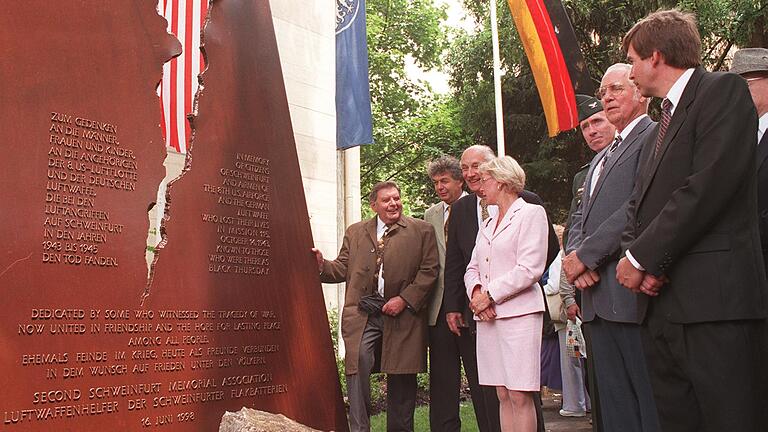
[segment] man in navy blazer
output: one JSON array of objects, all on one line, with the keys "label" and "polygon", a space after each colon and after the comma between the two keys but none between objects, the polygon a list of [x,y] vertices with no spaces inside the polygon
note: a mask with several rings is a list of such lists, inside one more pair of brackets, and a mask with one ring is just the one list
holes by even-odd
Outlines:
[{"label": "man in navy blazer", "polygon": [[758,231],[755,159],[757,116],[744,79],[732,73],[709,73],[699,66],[701,44],[694,15],[676,10],[656,11],[636,24],[625,36],[622,45],[632,66],[630,76],[645,97],[664,97],[657,135],[650,145],[628,208],[629,218],[625,234],[625,256],[617,264],[616,277],[627,288],[650,297],[648,307],[638,318],[644,319],[641,334],[662,429],[670,431],[762,431],[766,426],[764,399],[766,392],[766,318],[768,314],[768,293]]},{"label": "man in navy blazer", "polygon": [[581,311],[591,336],[591,350],[597,384],[600,388],[601,404],[600,414],[603,428],[608,431],[647,432],[659,431],[658,419],[642,349],[638,316],[638,295],[623,288],[615,278],[615,271],[621,250],[621,236],[627,222],[627,205],[634,186],[640,153],[657,125],[647,116],[648,102],[629,79],[630,65],[619,63],[608,68],[603,78],[598,93],[608,120],[617,128],[613,142],[594,157],[587,174],[581,204],[575,213],[562,267],[569,281],[583,290]]},{"label": "man in navy blazer", "polygon": [[[489,147],[481,145],[467,147],[461,158],[461,167],[465,182],[471,193],[453,203],[451,209],[446,250],[443,303],[444,316],[450,329],[460,340],[459,344],[462,348],[460,353],[469,384],[479,430],[483,432],[493,432],[500,431],[499,404],[495,388],[478,385],[476,353],[476,328],[464,285],[464,275],[475,245],[481,214],[480,200],[476,194],[480,187],[479,165],[496,157]],[[550,222],[549,230],[548,245],[541,245],[547,248],[547,268],[559,252],[559,243]],[[543,206],[543,201],[534,193],[524,190],[519,196],[529,203]],[[537,402],[538,430],[543,431],[544,426],[540,395]],[[495,210],[495,206],[490,206],[491,213]]]}]

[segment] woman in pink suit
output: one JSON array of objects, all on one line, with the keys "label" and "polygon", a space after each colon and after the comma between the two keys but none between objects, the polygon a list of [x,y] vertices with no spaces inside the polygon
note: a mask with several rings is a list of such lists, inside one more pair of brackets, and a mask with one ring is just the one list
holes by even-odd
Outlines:
[{"label": "woman in pink suit", "polygon": [[495,386],[500,402],[500,419],[503,431],[532,432],[536,430],[536,415],[531,393],[540,389],[540,354],[544,299],[538,282],[544,270],[547,252],[548,224],[545,211],[541,206],[529,204],[518,196],[525,184],[525,173],[513,158],[507,156],[494,159],[480,166],[481,182],[480,193],[490,205],[498,205],[498,216],[488,218],[480,227],[472,257],[465,275],[465,284],[477,325],[477,357],[479,381],[481,385]]}]

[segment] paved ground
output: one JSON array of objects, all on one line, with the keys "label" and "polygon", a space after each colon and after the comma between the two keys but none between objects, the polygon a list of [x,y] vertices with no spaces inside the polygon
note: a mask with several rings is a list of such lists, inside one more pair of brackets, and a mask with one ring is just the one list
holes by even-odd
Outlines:
[{"label": "paved ground", "polygon": [[563,417],[559,415],[561,403],[561,394],[545,391],[542,395],[545,424],[547,432],[592,432],[592,426],[589,422],[592,414],[588,414],[587,417],[580,418],[568,417]]}]

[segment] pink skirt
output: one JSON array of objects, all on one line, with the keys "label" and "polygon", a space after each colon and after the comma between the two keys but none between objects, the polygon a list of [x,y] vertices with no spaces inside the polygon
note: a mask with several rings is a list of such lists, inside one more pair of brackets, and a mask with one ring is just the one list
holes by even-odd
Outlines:
[{"label": "pink skirt", "polygon": [[477,321],[477,357],[479,384],[493,386],[503,386],[510,390],[523,391],[540,391],[540,358],[543,314],[539,312],[516,317],[504,318],[491,321]]}]

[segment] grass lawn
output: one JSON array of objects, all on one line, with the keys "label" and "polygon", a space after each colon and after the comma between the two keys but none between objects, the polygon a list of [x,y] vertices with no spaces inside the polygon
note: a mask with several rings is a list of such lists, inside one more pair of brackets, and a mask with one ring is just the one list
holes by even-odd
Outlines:
[{"label": "grass lawn", "polygon": [[[462,426],[461,428],[462,432],[474,432],[478,431],[473,408],[471,402],[463,402],[460,406],[460,414]],[[417,432],[429,431],[429,407],[425,405],[416,408],[414,418],[414,431]],[[381,413],[371,418],[371,428],[372,432],[386,432],[386,413]]]}]

